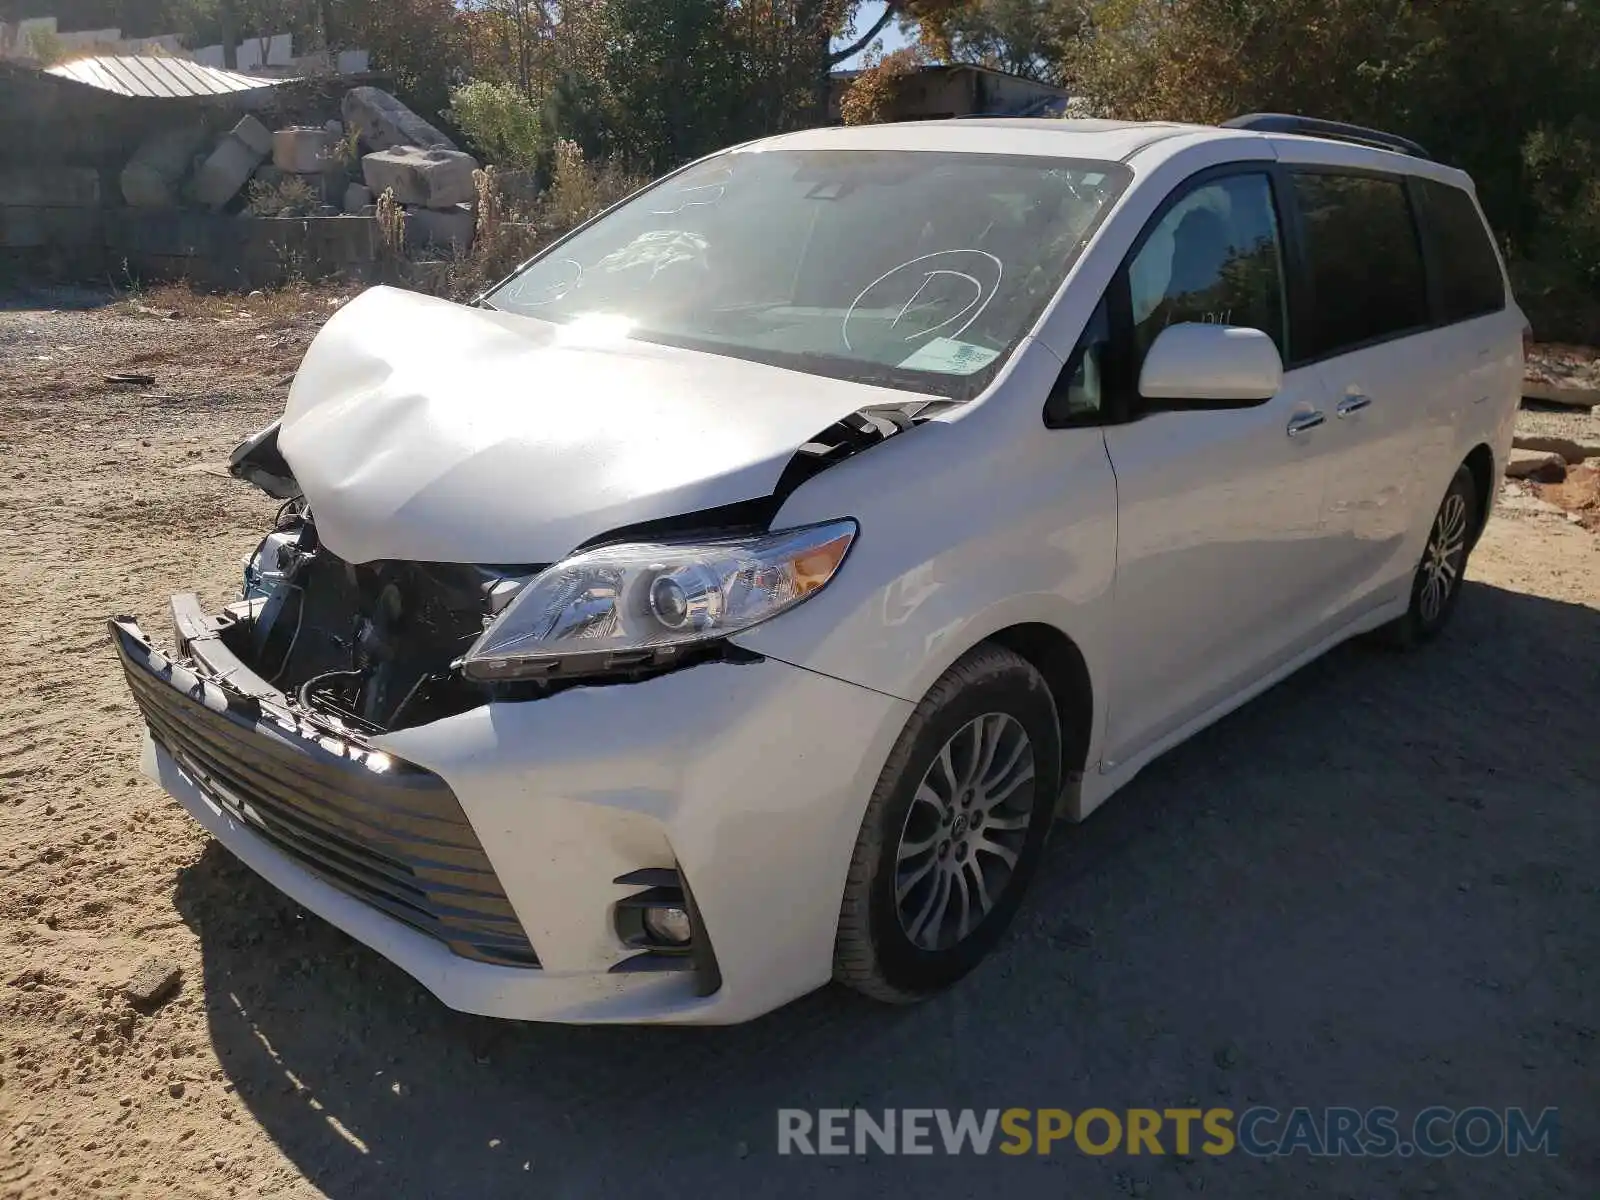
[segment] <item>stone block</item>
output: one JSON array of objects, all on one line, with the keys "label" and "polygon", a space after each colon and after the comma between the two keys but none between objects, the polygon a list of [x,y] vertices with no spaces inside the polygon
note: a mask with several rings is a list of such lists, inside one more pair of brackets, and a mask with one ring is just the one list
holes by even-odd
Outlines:
[{"label": "stone block", "polygon": [[232,135],[240,139],[249,148],[264,159],[272,150],[272,134],[256,117],[246,115],[231,130]]},{"label": "stone block", "polygon": [[1566,461],[1560,453],[1555,452],[1513,448],[1508,457],[1505,473],[1508,478],[1532,479],[1542,482],[1561,482],[1566,477]]},{"label": "stone block", "polygon": [[125,202],[134,208],[172,208],[179,203],[181,182],[193,168],[193,160],[205,142],[206,132],[202,125],[193,125],[164,130],[142,141],[120,174],[120,187]]},{"label": "stone block", "polygon": [[0,167],[0,206],[60,208],[92,208],[100,205],[100,182],[98,173],[94,168],[49,166]]},{"label": "stone block", "polygon": [[403,145],[427,147],[436,146],[452,150],[457,148],[450,139],[387,92],[374,87],[365,86],[351,89],[341,102],[341,111],[346,127],[354,127],[365,142],[376,151]]},{"label": "stone block", "polygon": [[445,209],[407,207],[405,232],[407,245],[415,247],[429,246],[439,248],[449,247],[462,252],[470,247],[474,231],[474,215],[469,205],[461,204]]},{"label": "stone block", "polygon": [[219,143],[196,173],[193,185],[193,194],[196,202],[218,211],[231,201],[255,171],[271,149],[271,136],[256,118],[246,116]]},{"label": "stone block", "polygon": [[12,205],[0,205],[0,249],[13,250],[46,249],[67,251],[99,246],[103,243],[102,210],[82,207],[47,207]]},{"label": "stone block", "polygon": [[439,209],[474,200],[475,196],[472,174],[478,167],[477,161],[465,153],[443,149],[420,149],[414,146],[403,146],[367,154],[362,159],[364,181],[376,196],[391,188],[400,204]]},{"label": "stone block", "polygon": [[324,170],[327,165],[329,150],[328,132],[324,127],[288,127],[276,131],[272,136],[272,162],[280,169],[291,173],[308,174]]},{"label": "stone block", "polygon": [[370,188],[358,183],[350,183],[345,190],[343,198],[343,208],[346,213],[358,213],[373,202],[373,194]]},{"label": "stone block", "polygon": [[181,970],[175,963],[163,957],[153,955],[143,960],[124,984],[124,991],[128,998],[137,1005],[152,1006],[162,1002],[178,985],[181,978]]},{"label": "stone block", "polygon": [[1589,458],[1600,458],[1600,442],[1592,439],[1582,441],[1569,437],[1518,434],[1514,438],[1514,449],[1555,453],[1560,455],[1568,465],[1580,465]]}]

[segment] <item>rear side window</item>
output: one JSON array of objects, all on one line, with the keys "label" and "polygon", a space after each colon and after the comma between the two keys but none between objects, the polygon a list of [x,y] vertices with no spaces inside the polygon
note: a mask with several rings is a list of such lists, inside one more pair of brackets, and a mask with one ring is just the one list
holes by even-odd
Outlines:
[{"label": "rear side window", "polygon": [[1462,189],[1432,180],[1419,180],[1423,201],[1424,215],[1439,276],[1443,319],[1447,324],[1503,310],[1505,306],[1505,288],[1498,257],[1472,197]]},{"label": "rear side window", "polygon": [[1422,255],[1405,187],[1399,180],[1321,172],[1295,174],[1293,185],[1303,224],[1314,307],[1304,356],[1319,357],[1430,325],[1429,303]]}]

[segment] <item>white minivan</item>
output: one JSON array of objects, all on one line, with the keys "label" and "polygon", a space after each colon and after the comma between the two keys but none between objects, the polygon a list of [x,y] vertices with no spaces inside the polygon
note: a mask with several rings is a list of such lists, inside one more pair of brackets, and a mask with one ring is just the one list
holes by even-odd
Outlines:
[{"label": "white minivan", "polygon": [[308,349],[281,420],[236,450],[232,470],[283,501],[276,524],[247,563],[241,599],[209,615],[189,593],[173,597],[171,647],[160,649],[126,616],[110,628],[147,729],[144,768],[237,856],[291,897],[398,964],[452,1008],[506,1017],[571,1022],[737,1022],[836,979],[884,1001],[914,1001],[961,977],[995,946],[1018,909],[1056,816],[1080,821],[1154,757],[1351,635],[1375,630],[1406,646],[1428,640],[1448,621],[1511,441],[1526,329],[1468,178],[1395,136],[1300,118],[1257,114],[1224,126],[984,119],[809,130],[739,146],[682,168],[556,242],[470,306],[375,287],[337,312]]}]

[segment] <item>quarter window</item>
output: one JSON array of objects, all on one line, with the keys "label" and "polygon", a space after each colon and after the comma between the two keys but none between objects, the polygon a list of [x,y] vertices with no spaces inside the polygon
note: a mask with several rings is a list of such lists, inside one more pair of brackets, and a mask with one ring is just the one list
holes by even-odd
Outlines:
[{"label": "quarter window", "polygon": [[1472,197],[1462,189],[1432,180],[1419,180],[1424,211],[1439,278],[1442,321],[1452,323],[1503,310],[1505,306],[1505,287],[1499,260]]},{"label": "quarter window", "polygon": [[1327,355],[1429,325],[1429,304],[1422,256],[1404,184],[1395,179],[1330,173],[1298,173],[1292,183],[1302,218],[1314,308],[1306,353],[1313,358]]},{"label": "quarter window", "polygon": [[1102,298],[1091,316],[1077,345],[1046,403],[1046,424],[1053,427],[1096,422],[1103,416],[1105,381],[1111,342],[1111,328],[1106,300]]}]

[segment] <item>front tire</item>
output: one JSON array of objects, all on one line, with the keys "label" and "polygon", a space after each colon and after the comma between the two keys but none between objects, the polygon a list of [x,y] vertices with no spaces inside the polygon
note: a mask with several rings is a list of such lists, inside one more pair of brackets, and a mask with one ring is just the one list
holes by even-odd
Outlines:
[{"label": "front tire", "polygon": [[1380,630],[1384,640],[1395,649],[1410,649],[1432,640],[1444,629],[1457,604],[1470,552],[1477,532],[1478,490],[1471,471],[1464,465],[1457,470],[1435,516],[1422,557],[1413,578],[1410,607],[1405,615]]},{"label": "front tire", "polygon": [[986,644],[970,652],[941,676],[915,710],[892,750],[867,807],[848,875],[836,940],[834,978],[872,998],[893,1003],[915,1002],[963,977],[995,946],[1012,920],[1041,857],[1061,785],[1059,721],[1049,687],[1037,670],[1014,652]]}]

